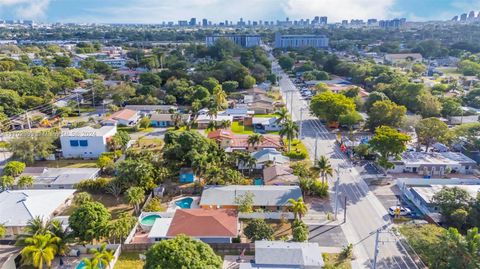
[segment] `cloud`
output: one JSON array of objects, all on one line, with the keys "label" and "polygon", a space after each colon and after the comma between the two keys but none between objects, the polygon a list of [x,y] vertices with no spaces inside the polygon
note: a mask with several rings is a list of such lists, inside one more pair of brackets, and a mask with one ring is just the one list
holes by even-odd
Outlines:
[{"label": "cloud", "polygon": [[47,10],[51,0],[0,0],[0,9],[8,9],[15,14],[18,18],[27,19],[41,19],[46,17]]},{"label": "cloud", "polygon": [[328,16],[330,21],[340,21],[344,19],[358,19],[381,18],[389,18],[395,16],[395,13],[391,10],[395,3],[395,0],[287,0],[285,5],[283,5],[284,11],[288,16],[295,18],[310,18],[316,16]]}]

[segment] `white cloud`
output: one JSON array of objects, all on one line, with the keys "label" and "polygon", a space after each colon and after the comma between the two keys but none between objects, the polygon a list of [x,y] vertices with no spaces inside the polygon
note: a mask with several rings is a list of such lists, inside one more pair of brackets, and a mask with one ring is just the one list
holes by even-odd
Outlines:
[{"label": "white cloud", "polygon": [[285,13],[289,16],[294,18],[320,16],[328,16],[330,21],[340,21],[344,19],[358,19],[381,18],[389,18],[395,16],[391,9],[396,1],[394,0],[287,0],[284,6]]},{"label": "white cloud", "polygon": [[0,8],[11,8],[17,17],[25,19],[38,19],[45,18],[48,7],[50,3],[50,0],[0,0]]}]

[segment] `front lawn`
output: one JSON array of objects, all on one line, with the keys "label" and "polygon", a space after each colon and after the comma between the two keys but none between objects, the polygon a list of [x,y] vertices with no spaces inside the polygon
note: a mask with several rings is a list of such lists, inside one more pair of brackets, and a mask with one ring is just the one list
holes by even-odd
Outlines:
[{"label": "front lawn", "polygon": [[61,159],[63,160],[47,161],[37,161],[33,164],[31,166],[35,167],[39,167],[60,168],[97,168],[95,160],[79,160]]},{"label": "front lawn", "polygon": [[271,118],[278,117],[278,115],[274,114],[256,114],[252,117],[261,118]]},{"label": "front lawn", "polygon": [[114,269],[142,269],[144,265],[144,261],[142,261],[139,257],[140,252],[122,252],[117,261],[115,264]]},{"label": "front lawn", "polygon": [[286,149],[286,151],[284,155],[294,160],[300,160],[307,159],[308,157],[308,152],[306,147],[302,142],[301,140],[297,139],[292,140],[291,143],[291,149],[289,153],[288,150],[288,140],[284,138],[284,142]]},{"label": "front lawn", "polygon": [[248,126],[240,125],[239,122],[232,122],[231,129],[232,132],[236,134],[253,134],[253,128],[252,126]]},{"label": "front lawn", "polygon": [[345,258],[340,255],[342,254],[336,253],[322,253],[322,256],[325,264],[325,268],[346,269],[350,269],[352,268],[351,263],[351,258]]}]

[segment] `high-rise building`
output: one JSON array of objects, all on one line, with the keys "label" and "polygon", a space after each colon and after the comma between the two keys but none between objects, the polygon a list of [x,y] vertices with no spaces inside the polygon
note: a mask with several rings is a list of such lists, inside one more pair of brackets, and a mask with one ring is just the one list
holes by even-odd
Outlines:
[{"label": "high-rise building", "polygon": [[467,13],[463,13],[462,15],[461,13],[460,20],[461,21],[466,21],[467,19]]},{"label": "high-rise building", "polygon": [[196,26],[197,22],[196,24],[196,18],[191,18],[189,22],[189,26]]},{"label": "high-rise building", "polygon": [[475,12],[474,11],[470,11],[468,17],[469,20],[471,20],[475,18]]},{"label": "high-rise building", "polygon": [[457,14],[456,16],[455,16],[450,20],[454,21],[458,21],[459,17]]},{"label": "high-rise building", "polygon": [[368,25],[374,25],[378,24],[378,23],[377,19],[368,19],[367,22]]},{"label": "high-rise building", "polygon": [[179,20],[178,22],[178,26],[188,26],[188,21],[184,20]]},{"label": "high-rise building", "polygon": [[324,16],[320,17],[320,24],[323,25],[327,25],[328,21],[328,17],[327,16]]},{"label": "high-rise building", "polygon": [[342,25],[345,25],[343,26],[348,25],[348,20],[342,20]]},{"label": "high-rise building", "polygon": [[208,21],[205,17],[202,21],[202,25],[203,27],[207,27],[208,25]]},{"label": "high-rise building", "polygon": [[239,46],[246,48],[252,47],[259,46],[261,42],[261,37],[258,35],[213,35],[211,36],[207,36],[206,39],[206,45],[207,47],[212,46],[220,39],[226,39],[231,40],[231,41]]},{"label": "high-rise building", "polygon": [[278,32],[275,35],[275,48],[284,48],[282,49],[291,48],[313,47],[316,48],[327,48],[329,43],[329,39],[323,35],[283,35]]}]

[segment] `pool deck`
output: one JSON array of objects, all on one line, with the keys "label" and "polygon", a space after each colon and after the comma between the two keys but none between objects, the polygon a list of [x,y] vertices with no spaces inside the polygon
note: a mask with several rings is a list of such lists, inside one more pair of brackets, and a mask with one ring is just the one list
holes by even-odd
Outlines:
[{"label": "pool deck", "polygon": [[177,210],[177,209],[181,209],[181,207],[177,206],[175,202],[187,198],[193,198],[193,201],[190,208],[199,208],[200,196],[179,196],[174,198],[170,201],[168,205],[167,212],[173,212]]}]

